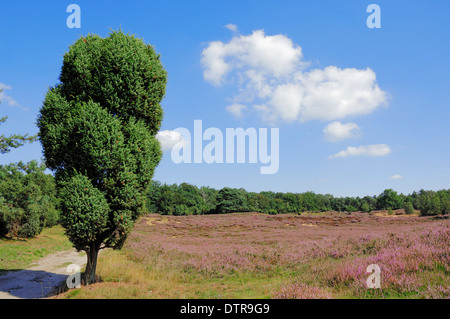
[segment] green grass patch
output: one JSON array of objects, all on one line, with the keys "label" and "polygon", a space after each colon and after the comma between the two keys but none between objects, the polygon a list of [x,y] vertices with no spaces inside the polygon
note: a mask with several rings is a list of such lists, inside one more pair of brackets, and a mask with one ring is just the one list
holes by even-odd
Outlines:
[{"label": "green grass patch", "polygon": [[53,227],[44,229],[41,234],[34,238],[26,239],[0,238],[0,273],[6,270],[19,270],[28,268],[35,262],[49,254],[70,249],[72,245],[64,234],[63,226],[57,225]]}]

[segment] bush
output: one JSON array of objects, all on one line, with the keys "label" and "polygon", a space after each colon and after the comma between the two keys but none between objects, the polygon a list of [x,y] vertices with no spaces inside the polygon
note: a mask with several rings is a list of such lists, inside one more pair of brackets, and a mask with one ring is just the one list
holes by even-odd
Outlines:
[{"label": "bush", "polygon": [[408,214],[413,214],[414,212],[414,208],[411,202],[407,202],[404,207],[405,213]]},{"label": "bush", "polygon": [[355,212],[358,210],[353,206],[350,205],[346,207],[346,211],[349,213]]},{"label": "bush", "polygon": [[371,211],[370,207],[368,203],[363,203],[361,206],[361,211],[365,213],[369,213]]},{"label": "bush", "polygon": [[421,216],[425,216],[438,215],[441,211],[439,199],[436,195],[432,194],[433,195],[425,195],[421,198],[419,206]]},{"label": "bush", "polygon": [[59,220],[58,202],[56,198],[55,184],[53,176],[44,173],[46,168],[43,164],[39,165],[35,161],[26,164],[22,163],[0,166],[0,236],[8,235],[13,237],[28,238],[33,237],[41,233],[42,229],[57,224]]}]

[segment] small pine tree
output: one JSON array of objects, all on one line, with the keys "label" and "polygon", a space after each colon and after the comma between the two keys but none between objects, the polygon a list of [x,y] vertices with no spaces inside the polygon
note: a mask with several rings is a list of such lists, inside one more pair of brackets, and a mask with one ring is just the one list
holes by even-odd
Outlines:
[{"label": "small pine tree", "polygon": [[363,203],[361,206],[361,211],[365,213],[369,213],[371,211],[370,207],[368,203]]},{"label": "small pine tree", "polygon": [[404,205],[405,213],[408,214],[413,214],[414,212],[414,208],[411,202],[406,202],[405,207]]}]

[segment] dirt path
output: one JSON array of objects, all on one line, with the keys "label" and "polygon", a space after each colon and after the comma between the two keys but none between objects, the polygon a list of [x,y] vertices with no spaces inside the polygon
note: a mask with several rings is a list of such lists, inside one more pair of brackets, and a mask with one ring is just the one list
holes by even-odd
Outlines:
[{"label": "dirt path", "polygon": [[81,255],[74,250],[68,250],[49,255],[36,262],[33,266],[27,269],[16,271],[10,271],[0,276],[0,299],[36,298],[41,298],[47,296],[65,281],[70,274],[66,271],[69,264],[76,264],[82,267],[86,262],[86,254]]}]

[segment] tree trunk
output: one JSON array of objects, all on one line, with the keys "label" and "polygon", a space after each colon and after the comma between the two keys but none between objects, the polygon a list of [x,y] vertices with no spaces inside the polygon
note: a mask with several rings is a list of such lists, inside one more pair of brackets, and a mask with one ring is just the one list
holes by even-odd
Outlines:
[{"label": "tree trunk", "polygon": [[84,277],[84,283],[85,285],[89,285],[96,282],[96,272],[97,260],[99,249],[94,243],[91,247],[86,250],[87,258],[87,263],[85,272]]}]

